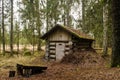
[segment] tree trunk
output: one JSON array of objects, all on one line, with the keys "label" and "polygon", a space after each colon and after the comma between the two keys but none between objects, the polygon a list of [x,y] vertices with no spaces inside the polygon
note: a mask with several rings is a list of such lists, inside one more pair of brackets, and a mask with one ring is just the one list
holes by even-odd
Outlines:
[{"label": "tree trunk", "polygon": [[[1,38],[3,38],[1,37],[1,27],[0,27],[0,53],[1,53],[1,41],[2,41]],[[1,25],[0,25],[1,26]]]},{"label": "tree trunk", "polygon": [[32,18],[31,23],[32,35],[33,36],[32,39],[33,52],[34,55],[35,47],[35,32],[34,34],[35,28],[35,23],[34,25],[35,19],[34,20],[35,14],[35,7],[33,1],[34,0],[30,0],[32,1],[30,3],[32,12],[31,13],[31,20]]},{"label": "tree trunk", "polygon": [[[65,7],[66,3],[65,5],[65,0],[63,0],[63,5],[64,3],[63,12],[64,10],[63,14],[64,13],[62,17],[62,20],[64,24],[65,27],[66,25],[66,12],[64,11],[66,11]],[[61,2],[62,4],[62,1]]]},{"label": "tree trunk", "polygon": [[107,35],[108,31],[108,4],[105,4],[104,8],[103,6],[103,56],[107,55],[108,47],[108,41],[107,43],[108,39],[108,33]]},{"label": "tree trunk", "polygon": [[84,32],[86,32],[85,23],[85,0],[82,0],[82,28]]},{"label": "tree trunk", "polygon": [[[19,28],[20,26],[20,19],[18,19],[19,23],[18,21],[17,30],[17,38],[18,36],[17,43],[17,50],[19,54],[19,46],[20,42],[19,44],[20,34]],[[18,7],[20,10],[20,4],[18,0]],[[19,14],[18,16],[20,16],[20,11]]]},{"label": "tree trunk", "polygon": [[120,66],[120,11],[119,13],[120,7],[120,0],[112,0],[111,5],[112,3],[112,15],[113,29],[113,40],[112,53],[112,60],[111,67],[115,67]]},{"label": "tree trunk", "polygon": [[17,34],[18,35],[17,38],[18,36],[17,43],[17,51],[19,54],[19,30]]},{"label": "tree trunk", "polygon": [[3,46],[2,44],[3,51],[3,55],[5,55],[5,34],[4,21],[4,0],[2,0],[2,42]]},{"label": "tree trunk", "polygon": [[36,0],[36,5],[35,6],[36,8],[36,12],[35,10],[36,14],[36,26],[38,34],[38,44],[37,42],[38,46],[37,44],[37,50],[40,51],[41,49],[41,27],[40,14],[40,7],[39,2],[40,4],[39,0]]},{"label": "tree trunk", "polygon": [[70,12],[70,1],[68,0],[67,3],[67,7],[66,14],[67,22],[66,20],[67,23],[67,27],[70,27],[70,14],[69,16]]},{"label": "tree trunk", "polygon": [[10,45],[11,57],[13,54],[13,0],[11,0],[11,22],[10,35]]},{"label": "tree trunk", "polygon": [[34,50],[35,45],[34,41],[35,42],[34,38],[35,40],[34,30],[33,28],[32,36],[33,34],[32,41],[33,51],[33,55],[35,50],[35,48]]},{"label": "tree trunk", "polygon": [[47,7],[46,18],[46,32],[48,32],[49,23],[48,16],[48,0],[47,0],[47,4],[46,7],[47,5],[46,9]]},{"label": "tree trunk", "polygon": [[18,26],[18,22],[16,22],[16,29],[17,33],[16,31],[17,37],[17,46],[16,44],[17,48],[17,52],[19,53],[19,30],[20,22]]},{"label": "tree trunk", "polygon": [[38,51],[42,50],[41,47],[41,42],[42,44],[41,39],[41,37],[40,39],[41,34],[39,30],[38,35],[39,33],[38,38],[39,36],[38,41],[38,45],[37,49]]}]

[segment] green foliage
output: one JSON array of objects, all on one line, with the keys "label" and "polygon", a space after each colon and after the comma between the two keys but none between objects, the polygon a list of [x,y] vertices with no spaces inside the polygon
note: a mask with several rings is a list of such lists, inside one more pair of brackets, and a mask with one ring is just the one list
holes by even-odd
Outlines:
[{"label": "green foliage", "polygon": [[26,56],[31,56],[32,55],[31,51],[26,48],[24,48],[23,51],[23,55]]},{"label": "green foliage", "polygon": [[[89,32],[93,33],[97,44],[99,44],[100,47],[102,47],[103,39],[103,8],[104,4],[106,4],[108,3],[103,1],[105,0],[98,0],[94,1],[94,0],[89,1],[87,0],[85,4],[86,5],[85,8],[85,26],[88,28],[84,28],[87,30],[88,34]],[[111,29],[112,31],[111,26],[111,20],[109,16],[108,19],[109,17],[108,21],[109,20],[108,24],[109,22],[108,27],[108,35],[109,33],[108,38],[108,43],[110,47],[111,45],[111,39],[112,41],[111,36],[111,31],[112,33]],[[110,9],[109,12],[110,14]]]},{"label": "green foliage", "polygon": [[117,65],[118,68],[120,68],[120,65]]},{"label": "green foliage", "polygon": [[25,51],[24,54],[24,56],[31,56],[31,51]]},{"label": "green foliage", "polygon": [[[93,34],[97,43],[102,47],[103,37],[103,6],[110,3],[110,0],[32,0],[21,0],[21,2],[17,4],[23,6],[20,6],[18,12],[19,10],[20,15],[19,22],[15,21],[14,30],[13,35],[14,33],[14,44],[17,44],[19,40],[20,45],[21,44],[27,44],[36,45],[40,44],[40,46],[43,45],[45,45],[45,42],[40,39],[41,33],[43,32],[44,34],[45,27],[47,27],[49,31],[54,25],[58,23],[58,22],[67,26],[69,26],[76,27],[72,24],[78,25],[76,26],[83,29],[82,30],[87,32],[88,34],[89,32]],[[6,44],[9,44],[10,42],[9,36],[10,38],[10,36],[7,26],[11,26],[7,23],[10,22],[10,1],[6,0],[5,3],[5,40]],[[82,10],[79,15],[75,16],[78,17],[80,17],[76,20],[74,20],[73,15],[71,12],[73,7],[78,7],[76,4],[80,6],[82,6],[82,1],[84,1],[85,9],[84,16],[85,14],[85,26],[82,26],[83,21],[81,16]],[[108,46],[111,47],[111,43],[112,39],[111,40],[112,30],[111,18],[110,16],[109,18],[108,31]],[[109,6],[109,13],[110,12],[110,8]],[[108,15],[111,16],[111,12],[110,14]],[[18,36],[18,32],[19,34],[19,39]],[[21,23],[22,26],[20,26]],[[22,27],[22,30],[21,28]]]}]

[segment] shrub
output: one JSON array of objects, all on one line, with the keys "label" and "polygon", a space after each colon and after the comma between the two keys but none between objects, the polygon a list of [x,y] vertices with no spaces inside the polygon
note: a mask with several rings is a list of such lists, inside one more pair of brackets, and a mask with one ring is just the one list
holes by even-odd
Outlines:
[{"label": "shrub", "polygon": [[31,51],[27,50],[26,51],[25,50],[23,54],[25,55],[23,56],[31,56],[32,55]]}]

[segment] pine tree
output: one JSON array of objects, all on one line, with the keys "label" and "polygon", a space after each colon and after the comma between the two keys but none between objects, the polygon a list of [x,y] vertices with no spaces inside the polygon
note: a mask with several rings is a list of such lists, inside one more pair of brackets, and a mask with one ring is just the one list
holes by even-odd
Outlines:
[{"label": "pine tree", "polygon": [[3,55],[5,55],[5,32],[4,19],[4,0],[2,0],[2,42],[3,46],[2,44],[3,51]]},{"label": "pine tree", "polygon": [[11,21],[10,34],[10,45],[11,57],[13,54],[13,0],[11,0]]},{"label": "pine tree", "polygon": [[120,7],[119,3],[120,5],[120,0],[112,0],[111,5],[112,3],[112,14],[113,28],[113,39],[112,43],[113,41],[112,54],[112,60],[111,67],[115,67],[120,66],[120,17],[119,19],[120,15],[120,11],[119,13]]}]

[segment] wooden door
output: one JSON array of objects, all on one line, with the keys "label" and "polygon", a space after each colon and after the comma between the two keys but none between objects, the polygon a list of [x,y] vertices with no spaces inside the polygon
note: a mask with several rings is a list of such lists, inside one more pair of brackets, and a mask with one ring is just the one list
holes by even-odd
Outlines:
[{"label": "wooden door", "polygon": [[59,61],[63,58],[65,54],[64,55],[65,48],[65,44],[63,43],[56,43],[56,60]]}]

